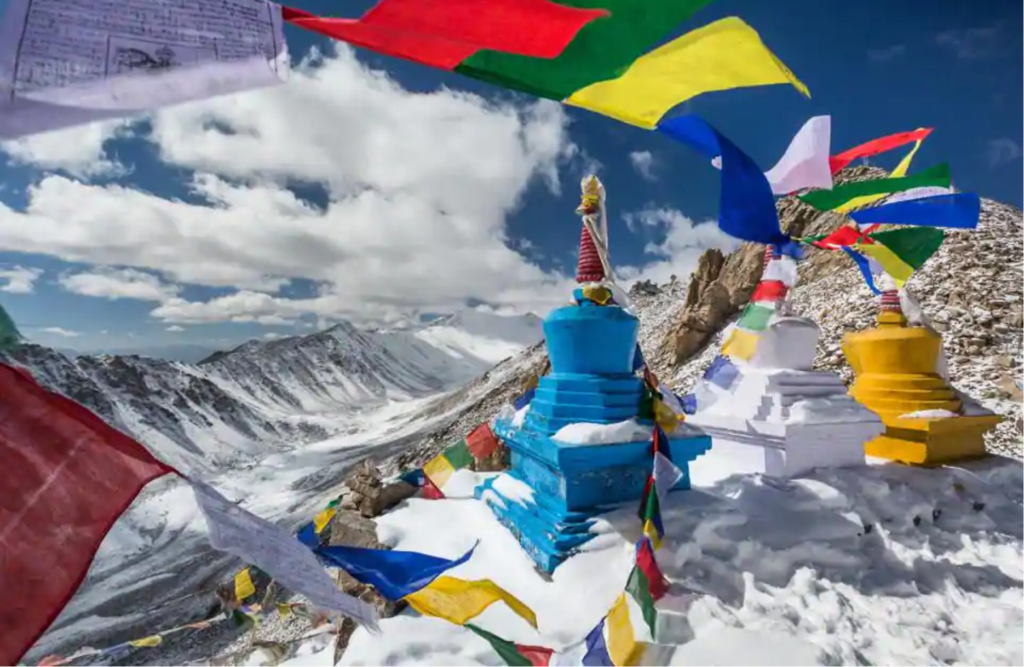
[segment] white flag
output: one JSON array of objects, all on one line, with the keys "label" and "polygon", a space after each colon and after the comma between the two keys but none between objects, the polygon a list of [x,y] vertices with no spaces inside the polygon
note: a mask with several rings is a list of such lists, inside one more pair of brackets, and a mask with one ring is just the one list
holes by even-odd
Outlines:
[{"label": "white flag", "polygon": [[[833,181],[829,162],[831,123],[830,116],[819,116],[810,118],[794,137],[784,154],[773,168],[764,174],[775,195],[783,195],[809,188],[832,189]],[[715,169],[721,169],[722,163],[721,156],[717,156],[711,160]]]},{"label": "white flag", "polygon": [[654,477],[655,487],[659,502],[662,507],[670,490],[684,477],[684,473],[670,460],[660,452],[656,452],[654,460],[653,477]]},{"label": "white flag", "polygon": [[337,587],[311,550],[282,528],[251,513],[229,501],[207,483],[189,480],[198,503],[207,521],[212,547],[237,556],[268,573],[286,589],[304,596],[316,607],[341,613],[360,623],[373,632],[379,632],[377,611],[373,606],[344,593]]}]

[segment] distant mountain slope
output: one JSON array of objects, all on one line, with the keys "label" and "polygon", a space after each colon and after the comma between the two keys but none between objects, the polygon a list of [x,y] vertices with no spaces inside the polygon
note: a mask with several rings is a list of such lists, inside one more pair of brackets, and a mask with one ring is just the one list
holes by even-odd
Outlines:
[{"label": "distant mountain slope", "polygon": [[522,351],[542,339],[542,319],[532,313],[516,317],[507,317],[475,311],[464,311],[435,321],[415,334],[417,338],[460,357],[468,356],[478,358],[496,364]]},{"label": "distant mountain slope", "polygon": [[249,464],[271,452],[290,449],[307,441],[329,437],[358,412],[382,405],[446,392],[465,384],[494,365],[495,350],[521,352],[531,326],[535,326],[532,344],[542,337],[536,316],[504,318],[494,321],[469,314],[467,330],[461,329],[461,318],[447,318],[443,337],[432,327],[406,331],[361,331],[346,322],[319,333],[269,342],[251,341],[231,351],[214,354],[197,365],[138,356],[68,356],[46,347],[28,344],[11,354],[13,361],[28,368],[41,383],[89,407],[110,423],[142,441],[167,462],[185,471],[208,473]]}]

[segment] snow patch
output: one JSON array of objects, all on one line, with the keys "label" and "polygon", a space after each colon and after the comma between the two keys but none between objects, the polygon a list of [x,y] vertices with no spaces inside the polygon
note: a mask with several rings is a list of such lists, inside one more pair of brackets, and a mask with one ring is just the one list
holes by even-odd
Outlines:
[{"label": "snow patch", "polygon": [[959,417],[959,414],[943,409],[926,409],[900,415],[900,419],[933,419]]},{"label": "snow patch", "polygon": [[575,423],[566,425],[553,435],[552,439],[564,444],[579,445],[593,445],[637,442],[650,439],[653,427],[640,425],[635,419],[611,424]]}]

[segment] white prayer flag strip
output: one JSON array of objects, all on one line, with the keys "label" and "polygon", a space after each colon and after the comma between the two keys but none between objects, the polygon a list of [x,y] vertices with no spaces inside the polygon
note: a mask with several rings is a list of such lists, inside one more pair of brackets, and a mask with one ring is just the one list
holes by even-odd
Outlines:
[{"label": "white prayer flag strip", "polygon": [[653,475],[655,484],[656,491],[660,505],[664,506],[669,491],[684,477],[684,473],[670,460],[660,452],[656,452],[654,459]]},{"label": "white prayer flag strip", "polygon": [[212,487],[202,482],[189,480],[200,508],[207,521],[212,547],[234,555],[270,574],[277,582],[290,591],[305,596],[313,606],[346,615],[374,632],[379,632],[378,614],[372,605],[344,593],[337,587],[312,551],[283,529],[249,512],[229,501]]},{"label": "white prayer flag strip", "polygon": [[280,6],[265,0],[133,0],[124,3],[107,0],[10,0],[0,23],[0,139],[7,139],[151,111],[160,107],[268,86],[279,83],[289,67]]},{"label": "white prayer flag strip", "polygon": [[[784,195],[810,188],[832,189],[833,181],[829,162],[831,131],[831,116],[817,116],[808,120],[796,134],[782,157],[765,175],[775,195]],[[711,162],[717,169],[721,169],[721,157],[717,156]]]}]

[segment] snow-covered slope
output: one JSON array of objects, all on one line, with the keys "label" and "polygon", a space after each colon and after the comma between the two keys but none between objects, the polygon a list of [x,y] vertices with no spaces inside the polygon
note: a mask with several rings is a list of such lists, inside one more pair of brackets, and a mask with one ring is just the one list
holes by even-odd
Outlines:
[{"label": "snow-covered slope", "polygon": [[531,313],[514,318],[476,311],[463,311],[435,321],[415,334],[417,338],[447,351],[454,356],[484,359],[495,364],[518,353],[541,340],[543,336],[541,318]]},{"label": "snow-covered slope", "polygon": [[393,402],[425,397],[455,389],[490,369],[497,354],[515,354],[542,337],[535,316],[501,318],[473,313],[447,318],[444,325],[409,331],[362,331],[345,322],[319,333],[269,342],[251,341],[231,351],[217,353],[196,365],[138,356],[69,357],[46,347],[28,344],[11,354],[14,361],[28,368],[41,383],[87,406],[115,426],[137,438],[168,463],[184,471],[208,475],[232,467],[250,465],[275,451],[282,451],[344,430],[352,415]]}]

